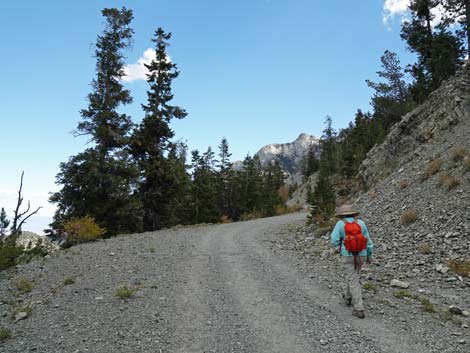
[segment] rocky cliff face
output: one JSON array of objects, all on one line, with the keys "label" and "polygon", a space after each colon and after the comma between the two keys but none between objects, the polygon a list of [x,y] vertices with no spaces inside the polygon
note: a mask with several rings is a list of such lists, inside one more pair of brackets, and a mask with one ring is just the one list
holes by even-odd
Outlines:
[{"label": "rocky cliff face", "polygon": [[298,136],[296,140],[290,143],[272,144],[265,146],[259,150],[256,154],[260,159],[262,166],[266,165],[270,163],[274,160],[278,160],[285,171],[291,174],[298,172],[302,160],[307,153],[311,145],[312,145],[318,148],[319,144],[319,139],[314,136],[303,133]]},{"label": "rocky cliff face", "polygon": [[[286,181],[289,184],[301,182],[302,178],[301,169],[301,164],[302,160],[307,154],[312,144],[315,148],[318,155],[319,153],[319,139],[314,136],[303,133],[301,133],[295,141],[288,143],[282,143],[270,144],[263,147],[255,154],[260,160],[262,166],[264,167],[276,160],[280,163],[281,167],[288,177]],[[243,166],[241,161],[237,161],[233,163],[235,169],[239,169]]]}]

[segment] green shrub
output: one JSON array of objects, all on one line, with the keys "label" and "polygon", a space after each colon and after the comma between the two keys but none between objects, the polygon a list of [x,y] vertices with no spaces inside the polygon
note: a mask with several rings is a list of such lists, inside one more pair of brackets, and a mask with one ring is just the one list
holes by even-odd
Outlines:
[{"label": "green shrub", "polygon": [[24,250],[23,248],[16,245],[15,242],[17,237],[11,236],[6,239],[0,239],[0,271],[5,269],[16,265],[16,261],[18,257],[23,254]]},{"label": "green shrub", "polygon": [[101,237],[107,231],[99,226],[98,226],[93,218],[89,216],[78,218],[72,218],[64,223],[65,239],[67,245],[72,245],[86,242],[93,241]]},{"label": "green shrub", "polygon": [[10,338],[11,338],[11,332],[9,330],[4,328],[0,328],[0,343]]},{"label": "green shrub", "polygon": [[376,290],[376,286],[373,283],[367,282],[363,284],[363,289],[370,291],[374,291]]},{"label": "green shrub", "polygon": [[115,295],[121,299],[127,299],[131,298],[134,292],[132,289],[131,289],[126,285],[117,288]]},{"label": "green shrub", "polygon": [[64,278],[63,284],[64,286],[66,285],[70,285],[75,283],[75,279],[71,277],[68,277],[68,276]]},{"label": "green shrub", "polygon": [[420,301],[423,307],[423,310],[426,312],[434,313],[438,311],[437,310],[433,304],[428,300],[430,299],[425,298],[421,298]]},{"label": "green shrub", "polygon": [[411,298],[414,296],[407,290],[398,290],[393,293],[393,295],[397,298]]},{"label": "green shrub", "polygon": [[18,293],[22,294],[26,293],[31,292],[33,288],[33,284],[27,279],[23,277],[22,277],[15,284],[18,291]]}]

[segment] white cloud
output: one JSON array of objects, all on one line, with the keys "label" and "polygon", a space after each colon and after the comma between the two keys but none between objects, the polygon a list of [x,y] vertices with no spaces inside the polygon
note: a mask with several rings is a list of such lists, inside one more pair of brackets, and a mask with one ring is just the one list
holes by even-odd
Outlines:
[{"label": "white cloud", "polygon": [[384,24],[388,26],[391,20],[393,20],[396,15],[403,17],[408,11],[408,9],[410,4],[410,0],[386,0],[384,4],[383,11],[383,17],[382,19]]},{"label": "white cloud", "polygon": [[[384,24],[389,27],[390,23],[396,16],[400,16],[402,24],[408,17],[409,11],[409,7],[411,0],[385,0],[383,11],[383,15],[382,19]],[[431,10],[433,17],[431,25],[434,27],[440,23],[446,12],[443,6],[440,4]]]},{"label": "white cloud", "polygon": [[[130,82],[142,80],[146,80],[148,71],[144,64],[150,64],[155,58],[155,50],[151,48],[147,48],[144,52],[141,58],[139,58],[135,64],[129,64],[124,67],[125,76],[122,77],[122,81],[126,82]],[[167,62],[171,62],[171,58],[167,54],[166,58]]]},{"label": "white cloud", "polygon": [[124,67],[125,76],[121,79],[125,82],[131,82],[141,80],[146,80],[147,76],[146,75],[148,71],[144,64],[150,64],[155,57],[155,50],[150,48],[146,49],[141,58],[139,58],[135,64],[129,64]]}]

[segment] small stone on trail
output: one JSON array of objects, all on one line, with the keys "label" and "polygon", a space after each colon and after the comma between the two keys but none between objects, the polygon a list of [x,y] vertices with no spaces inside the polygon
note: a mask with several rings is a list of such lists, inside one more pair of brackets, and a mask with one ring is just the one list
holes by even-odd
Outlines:
[{"label": "small stone on trail", "polygon": [[449,312],[455,315],[461,315],[463,314],[462,310],[458,307],[454,305],[451,305],[449,308]]},{"label": "small stone on trail", "polygon": [[26,319],[28,316],[29,315],[25,312],[20,312],[15,315],[15,322],[19,322],[18,321]]},{"label": "small stone on trail", "polygon": [[390,284],[393,288],[394,287],[404,288],[403,289],[409,288],[409,283],[405,282],[395,279],[393,279]]}]

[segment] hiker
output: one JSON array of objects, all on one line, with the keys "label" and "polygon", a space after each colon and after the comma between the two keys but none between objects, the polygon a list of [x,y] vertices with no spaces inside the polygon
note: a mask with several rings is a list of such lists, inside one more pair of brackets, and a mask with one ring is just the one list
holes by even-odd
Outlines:
[{"label": "hiker", "polygon": [[352,315],[359,318],[365,318],[361,289],[360,278],[361,268],[365,261],[370,262],[373,250],[373,244],[366,226],[362,220],[357,218],[359,212],[355,211],[351,205],[345,204],[336,209],[335,216],[339,218],[331,234],[331,244],[335,247],[340,247],[341,261],[346,282],[346,292],[341,296],[347,306],[353,306]]}]

